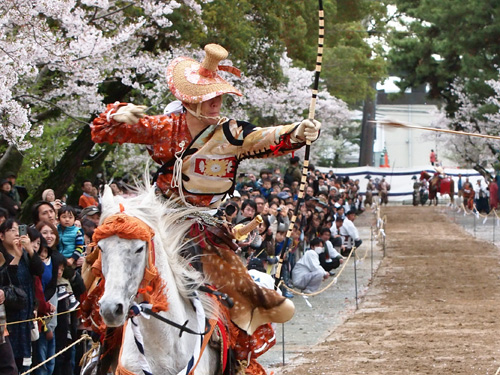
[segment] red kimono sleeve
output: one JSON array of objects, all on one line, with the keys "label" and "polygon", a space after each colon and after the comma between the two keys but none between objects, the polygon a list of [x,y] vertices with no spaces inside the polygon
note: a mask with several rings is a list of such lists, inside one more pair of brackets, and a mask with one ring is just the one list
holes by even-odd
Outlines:
[{"label": "red kimono sleeve", "polygon": [[157,143],[159,139],[163,139],[165,127],[169,122],[167,121],[169,116],[164,115],[152,116],[144,115],[137,123],[132,125],[115,121],[112,116],[119,108],[126,105],[126,103],[116,103],[108,105],[106,111],[95,118],[91,125],[91,132],[92,140],[96,143],[131,143],[151,145]]}]

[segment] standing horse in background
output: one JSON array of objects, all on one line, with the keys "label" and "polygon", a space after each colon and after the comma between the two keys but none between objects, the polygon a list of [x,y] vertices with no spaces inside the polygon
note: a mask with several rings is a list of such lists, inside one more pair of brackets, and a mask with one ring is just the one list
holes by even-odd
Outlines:
[{"label": "standing horse in background", "polygon": [[138,374],[187,374],[195,368],[197,375],[221,374],[221,353],[207,343],[220,316],[220,310],[211,297],[196,291],[205,283],[202,275],[189,266],[180,253],[184,236],[191,223],[182,219],[195,210],[185,209],[175,209],[167,202],[160,201],[151,188],[135,197],[116,202],[110,189],[106,186],[102,201],[103,214],[100,225],[93,236],[100,250],[100,255],[104,292],[99,300],[100,314],[107,327],[119,327],[124,325],[122,343],[116,373],[121,375]]},{"label": "standing horse in background", "polygon": [[431,205],[434,201],[434,205],[438,205],[438,200],[437,193],[439,193],[443,196],[444,195],[448,195],[450,199],[450,204],[454,206],[454,192],[455,194],[454,185],[454,180],[448,176],[444,176],[444,177],[437,173],[433,176],[425,171],[421,172],[420,180],[427,180],[429,184],[429,196],[428,198],[430,202],[429,205]]}]

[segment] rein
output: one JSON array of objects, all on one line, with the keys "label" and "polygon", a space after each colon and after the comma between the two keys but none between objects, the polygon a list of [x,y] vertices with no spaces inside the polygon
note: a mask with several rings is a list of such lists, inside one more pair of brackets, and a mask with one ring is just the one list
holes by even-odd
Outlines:
[{"label": "rein", "polygon": [[[284,259],[290,245],[292,232],[297,218],[300,206],[304,198],[305,185],[306,183],[310,157],[311,141],[306,141],[305,155],[303,165],[302,174],[297,203],[292,217],[289,226],[285,239],[284,245],[280,255],[275,275],[275,288],[277,288],[281,281],[281,272]],[[324,43],[324,18],[323,1],[319,0],[318,15],[318,40],[316,64],[315,74],[309,111],[309,119],[313,120],[315,116],[315,109],[317,98],[319,84],[319,80],[322,66],[323,49]]]},{"label": "rein", "polygon": [[210,332],[209,319],[205,317],[206,323],[206,327],[209,327],[203,332],[196,332],[187,327],[189,320],[186,320],[184,324],[179,324],[169,319],[164,317],[150,309],[150,308],[140,304],[135,304],[130,308],[130,312],[135,316],[139,315],[143,313],[163,322],[180,330],[179,337],[182,337],[182,334],[185,332],[189,334],[203,336]]}]

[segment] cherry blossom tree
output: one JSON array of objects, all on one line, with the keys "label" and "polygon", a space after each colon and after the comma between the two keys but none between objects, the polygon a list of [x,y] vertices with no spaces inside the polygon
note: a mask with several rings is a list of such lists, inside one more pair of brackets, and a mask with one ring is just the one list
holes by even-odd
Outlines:
[{"label": "cherry blossom tree", "polygon": [[[500,79],[486,81],[494,93],[485,99],[477,100],[477,96],[472,95],[466,91],[466,83],[462,80],[457,80],[453,86],[452,92],[457,99],[458,109],[453,119],[447,116],[444,111],[438,114],[432,125],[442,129],[450,128],[457,129],[465,132],[482,134],[487,135],[500,135]],[[460,165],[470,167],[478,164],[484,167],[490,167],[499,162],[499,156],[500,148],[498,144],[499,140],[461,135],[442,134],[439,139],[443,145],[442,149],[446,150],[447,157],[458,162]]]},{"label": "cherry blossom tree", "polygon": [[[42,189],[53,188],[60,197],[77,179],[77,174],[84,163],[91,172],[87,172],[86,179],[95,175],[98,161],[109,152],[109,148],[95,147],[91,139],[88,124],[93,116],[103,110],[107,102],[119,100],[137,100],[152,106],[164,102],[168,94],[165,80],[160,79],[171,57],[183,53],[185,42],[181,43],[179,32],[169,19],[176,12],[185,12],[184,23],[199,22],[201,6],[206,0],[141,0],[141,2],[104,0],[5,0],[0,3],[0,60],[3,69],[0,75],[0,133],[4,148],[6,142],[11,145],[0,161],[0,171],[8,159],[9,150],[21,150],[26,155],[33,142],[38,142],[45,127],[64,127],[67,143],[63,144],[64,136],[45,139],[58,153],[56,166],[49,170],[40,155],[31,158],[31,176],[36,176],[37,183],[29,190],[33,193],[24,205],[29,210],[24,210],[21,219],[28,220],[30,204],[41,196]],[[19,182],[33,183],[30,178]]]},{"label": "cherry blossom tree", "polygon": [[[194,18],[201,13],[200,4],[192,0],[174,1],[141,0],[140,7],[135,3],[104,0],[5,0],[0,3],[0,60],[3,70],[0,80],[0,135],[10,143],[14,143],[22,150],[31,146],[28,136],[36,137],[40,135],[45,124],[60,120],[59,115],[63,115],[74,120],[76,126],[88,123],[91,114],[102,111],[104,98],[101,92],[102,84],[118,83],[130,90],[135,90],[155,104],[163,100],[167,83],[156,78],[164,74],[164,69],[172,55],[164,52],[159,54],[144,47],[147,41],[160,35],[177,37],[168,16],[183,5],[191,8]],[[149,84],[152,79],[156,80],[154,87]],[[178,55],[179,51],[173,50],[174,55]]]}]

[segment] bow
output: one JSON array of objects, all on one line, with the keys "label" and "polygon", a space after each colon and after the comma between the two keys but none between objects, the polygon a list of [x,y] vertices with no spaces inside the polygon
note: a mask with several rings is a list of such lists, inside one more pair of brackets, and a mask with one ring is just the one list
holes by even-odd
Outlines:
[{"label": "bow", "polygon": [[[302,174],[297,203],[287,232],[283,248],[280,255],[275,275],[275,287],[277,288],[281,280],[281,271],[284,258],[288,250],[289,245],[291,241],[291,236],[298,214],[299,209],[301,202],[304,198],[304,194],[308,171],[311,145],[311,141],[307,140],[303,165]],[[316,63],[315,74],[310,105],[309,108],[309,119],[313,120],[315,116],[315,110],[319,85],[319,81],[322,65],[324,38],[324,18],[323,1],[319,0],[318,15],[319,28],[318,31],[318,41]]]}]

